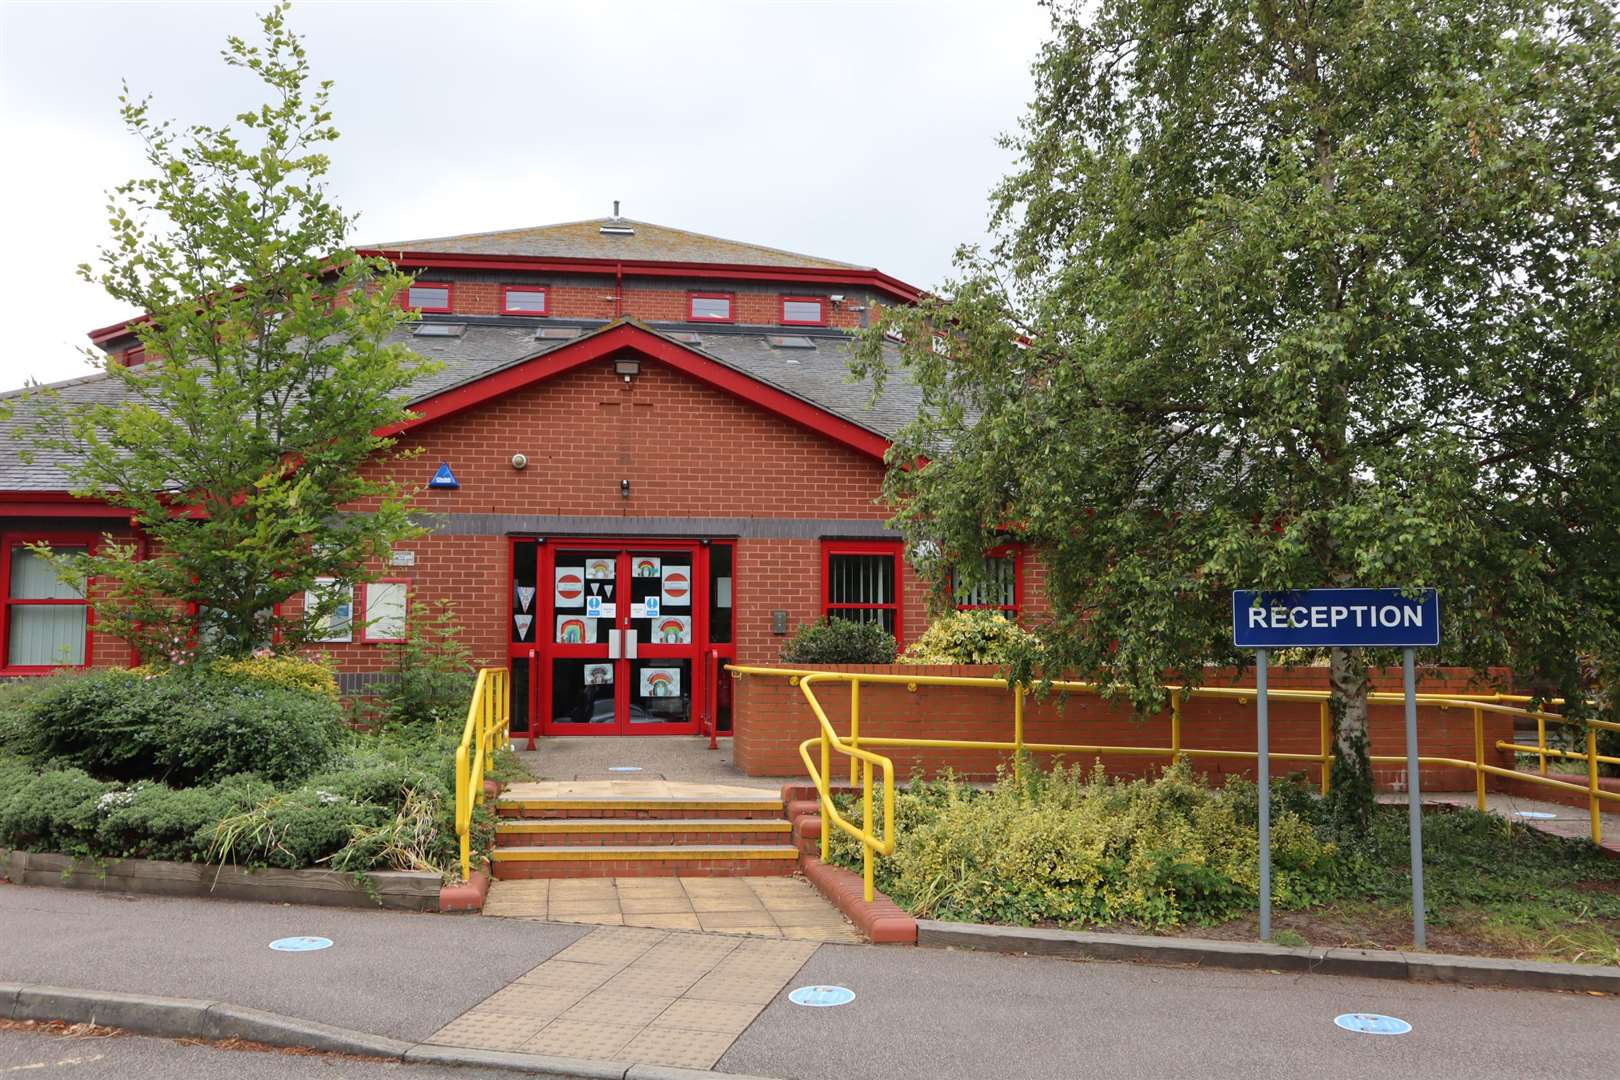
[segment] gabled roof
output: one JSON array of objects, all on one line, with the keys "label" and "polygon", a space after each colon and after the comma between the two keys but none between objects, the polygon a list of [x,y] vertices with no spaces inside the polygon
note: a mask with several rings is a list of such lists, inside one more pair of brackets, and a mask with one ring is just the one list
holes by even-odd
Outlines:
[{"label": "gabled roof", "polygon": [[424,253],[570,259],[695,263],[717,265],[863,270],[871,268],[624,218],[601,218],[590,220],[436,238],[359,245],[359,249],[393,253]]},{"label": "gabled roof", "polygon": [[[809,341],[812,347],[785,349],[771,345],[780,332],[706,326],[671,330],[622,319],[614,322],[548,319],[544,325],[551,334],[575,329],[579,336],[538,338],[534,322],[488,317],[427,316],[421,321],[462,324],[466,328],[456,337],[416,336],[413,325],[400,326],[390,338],[440,362],[440,370],[423,377],[407,390],[407,400],[425,423],[515,387],[536,382],[618,349],[631,348],[860,451],[880,457],[899,429],[918,415],[922,394],[893,357],[883,394],[873,403],[869,385],[848,380],[849,335],[839,330],[804,329],[787,336]],[[68,486],[72,455],[40,449],[34,461],[24,465],[19,456],[29,445],[33,412],[24,389],[0,395],[16,408],[15,416],[0,420],[0,492],[60,492]],[[124,384],[100,372],[53,385],[65,403],[112,404],[124,398]],[[550,357],[552,364],[530,363]]]},{"label": "gabled roof", "polygon": [[[392,430],[403,431],[437,420],[629,348],[752,404],[873,457],[882,458],[894,433],[917,414],[921,395],[897,366],[880,399],[873,403],[869,387],[847,380],[850,339],[844,333],[793,336],[810,346],[782,349],[770,343],[779,336],[754,333],[665,333],[635,320],[623,318],[586,329],[574,340],[523,341],[504,328],[469,325],[460,339],[433,338],[411,340],[412,347],[439,360],[444,366],[420,386],[410,405],[418,418]],[[521,354],[506,360],[478,358],[501,350],[523,345]]]}]

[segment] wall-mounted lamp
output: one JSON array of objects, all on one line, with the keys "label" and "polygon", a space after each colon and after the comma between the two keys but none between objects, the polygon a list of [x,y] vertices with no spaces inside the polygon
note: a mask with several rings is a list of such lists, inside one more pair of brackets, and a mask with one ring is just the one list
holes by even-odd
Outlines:
[{"label": "wall-mounted lamp", "polygon": [[640,361],[635,358],[622,358],[615,361],[615,373],[623,378],[625,383],[629,384],[633,378],[640,373]]},{"label": "wall-mounted lamp", "polygon": [[629,479],[621,479],[620,484],[620,493],[622,498],[629,499],[631,491],[631,484]]}]

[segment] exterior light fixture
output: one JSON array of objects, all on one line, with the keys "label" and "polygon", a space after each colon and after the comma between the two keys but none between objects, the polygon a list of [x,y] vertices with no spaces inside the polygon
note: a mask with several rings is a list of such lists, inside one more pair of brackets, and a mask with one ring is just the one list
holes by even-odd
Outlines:
[{"label": "exterior light fixture", "polygon": [[620,484],[620,496],[626,499],[630,498],[631,487],[629,479],[621,479]]},{"label": "exterior light fixture", "polygon": [[622,358],[615,361],[615,373],[623,378],[625,383],[629,384],[633,378],[640,373],[640,361],[635,358]]}]

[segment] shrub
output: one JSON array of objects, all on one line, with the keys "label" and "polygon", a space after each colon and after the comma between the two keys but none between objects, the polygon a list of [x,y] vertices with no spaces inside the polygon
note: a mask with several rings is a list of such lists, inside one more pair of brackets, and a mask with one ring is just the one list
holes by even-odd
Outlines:
[{"label": "shrub", "polygon": [[442,601],[418,614],[413,612],[404,641],[392,647],[395,679],[383,684],[377,695],[377,716],[384,724],[456,724],[465,718],[474,682],[470,652],[460,639],[460,629],[451,604]]},{"label": "shrub", "polygon": [[224,676],[242,678],[272,686],[300,690],[336,699],[338,695],[337,681],[331,666],[325,662],[287,654],[257,653],[248,658],[216,660],[212,666],[213,671]]},{"label": "shrub", "polygon": [[0,791],[0,844],[21,849],[85,856],[97,854],[96,836],[101,799],[117,789],[114,785],[99,781],[80,769],[52,770],[30,776],[26,767],[14,764],[0,772],[0,781],[6,785]]},{"label": "shrub", "polygon": [[109,671],[51,676],[18,710],[12,734],[12,750],[40,764],[54,761],[79,767],[100,778],[124,781],[153,779],[184,787],[251,771],[275,782],[300,779],[326,763],[344,735],[338,702],[327,695],[201,670],[174,669],[162,675]]},{"label": "shrub", "polygon": [[888,664],[894,661],[897,647],[894,636],[884,631],[879,624],[832,618],[816,623],[802,625],[783,647],[780,658],[785,662],[803,664]]},{"label": "shrub", "polygon": [[[1027,771],[1022,783],[1005,776],[990,792],[943,780],[897,795],[898,851],[879,862],[880,886],[913,914],[936,918],[1017,925],[1056,924],[1064,926],[1125,922],[1151,927],[1220,921],[1253,908],[1257,902],[1257,832],[1244,793],[1210,789],[1183,763],[1154,780],[1110,781],[1099,767],[1088,776],[1079,770]],[[1274,898],[1280,906],[1304,906],[1331,897],[1343,885],[1336,847],[1320,840],[1309,822],[1282,806],[1273,818]],[[846,865],[859,866],[860,846],[840,830],[834,832],[835,858]],[[845,816],[859,812],[848,797]]]},{"label": "shrub", "polygon": [[1027,650],[1036,644],[1036,637],[996,611],[971,610],[952,612],[935,619],[923,634],[898,657],[900,664],[983,664],[1006,665],[1021,650]]},{"label": "shrub", "polygon": [[143,780],[126,789],[112,791],[102,797],[95,841],[96,853],[105,857],[127,857],[184,861],[204,861],[218,822],[272,796],[274,788],[256,777],[235,777],[207,787],[176,789]]}]

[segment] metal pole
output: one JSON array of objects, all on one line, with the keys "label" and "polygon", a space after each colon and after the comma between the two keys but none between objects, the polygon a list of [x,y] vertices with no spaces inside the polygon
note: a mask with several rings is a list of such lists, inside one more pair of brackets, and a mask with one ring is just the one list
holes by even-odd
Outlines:
[{"label": "metal pole", "polygon": [[1267,649],[1256,649],[1258,750],[1257,767],[1259,811],[1258,815],[1260,868],[1259,885],[1259,936],[1262,941],[1271,941],[1271,882],[1269,732]]},{"label": "metal pole", "polygon": [[1418,744],[1414,662],[1414,648],[1403,649],[1404,686],[1409,798],[1409,821],[1414,940],[1415,947],[1420,950],[1426,948],[1425,908],[1423,879],[1420,768]]}]

